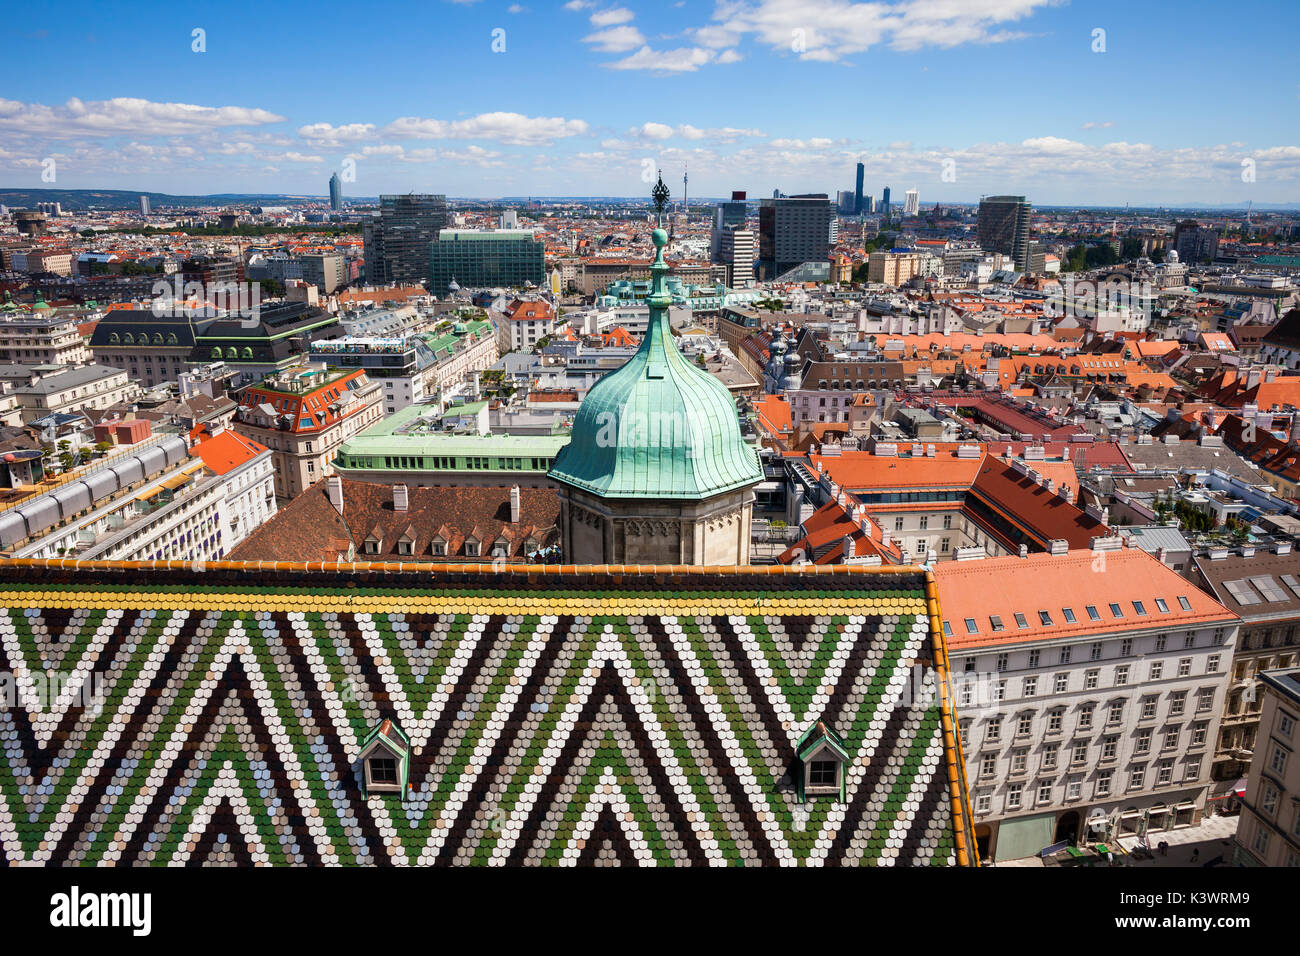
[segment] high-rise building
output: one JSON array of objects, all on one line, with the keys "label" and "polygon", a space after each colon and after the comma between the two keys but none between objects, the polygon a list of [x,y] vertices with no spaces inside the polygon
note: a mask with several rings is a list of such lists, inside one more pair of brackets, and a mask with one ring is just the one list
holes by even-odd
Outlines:
[{"label": "high-rise building", "polygon": [[1017,270],[1025,271],[1029,263],[1030,204],[1024,196],[1003,196],[984,197],[980,203],[978,216],[977,233],[980,245],[987,252],[997,252],[1011,255]]},{"label": "high-rise building", "polygon": [[856,167],[856,180],[854,210],[854,214],[860,214],[867,211],[864,207],[864,185],[865,167],[863,163],[859,162]]},{"label": "high-rise building", "polygon": [[733,288],[746,288],[752,284],[755,255],[755,236],[752,230],[734,225],[721,231],[718,255],[716,261],[728,266],[727,285]]},{"label": "high-rise building", "polygon": [[725,262],[717,257],[721,234],[725,230],[731,228],[745,228],[747,220],[746,192],[742,191],[733,191],[731,201],[719,203],[715,209],[711,235],[710,247],[711,257],[714,262]]},{"label": "high-rise building", "polygon": [[448,221],[446,197],[440,194],[405,194],[401,195],[380,195],[380,212],[363,222],[363,233],[366,280],[371,283],[384,284],[419,282],[427,278],[430,261],[429,254],[430,244],[436,240]]},{"label": "high-rise building", "polygon": [[449,296],[452,280],[461,288],[490,288],[501,287],[523,289],[529,284],[538,288],[545,284],[545,243],[535,237],[533,230],[494,230],[445,229],[430,245],[429,277],[428,288],[433,295]]},{"label": "high-rise building", "polygon": [[1197,221],[1188,219],[1178,223],[1175,229],[1173,246],[1181,262],[1189,264],[1196,264],[1214,259],[1217,254],[1219,239],[1218,233],[1214,229],[1201,226]]},{"label": "high-rise building", "polygon": [[837,215],[850,216],[856,214],[856,199],[855,195],[852,191],[842,190],[837,193]]},{"label": "high-rise building", "polygon": [[834,207],[826,194],[806,194],[762,201],[760,208],[759,239],[759,256],[761,269],[765,278],[775,277],[805,262],[827,263],[830,250],[831,223],[834,218]]},{"label": "high-rise building", "polygon": [[887,185],[883,190],[881,206],[881,213],[886,218],[890,217],[891,207],[890,196],[891,192],[889,187]]},{"label": "high-rise building", "polygon": [[916,216],[919,212],[919,194],[918,190],[914,188],[906,191],[904,213],[905,216]]},{"label": "high-rise building", "polygon": [[342,182],[339,174],[336,172],[331,175],[329,183],[330,209],[334,211],[340,211],[342,208]]},{"label": "high-rise building", "polygon": [[141,195],[139,198],[139,210],[142,215],[148,216],[151,212],[151,205],[149,197],[146,195]]}]

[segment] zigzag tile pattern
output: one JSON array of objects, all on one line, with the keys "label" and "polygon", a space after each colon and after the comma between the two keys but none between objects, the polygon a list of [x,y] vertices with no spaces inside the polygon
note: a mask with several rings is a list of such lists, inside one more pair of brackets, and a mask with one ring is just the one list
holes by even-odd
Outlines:
[{"label": "zigzag tile pattern", "polygon": [[[940,706],[898,693],[937,653],[919,574],[877,575],[834,584],[752,580],[592,578],[566,588],[484,576],[346,589],[333,575],[315,580],[202,576],[161,587],[127,577],[52,575],[22,578],[0,577],[0,667],[14,699],[0,714],[0,861],[7,865],[947,865],[958,862]],[[819,718],[835,727],[852,755],[845,802],[822,798],[798,806],[791,776],[796,740]],[[384,717],[396,721],[413,744],[408,794],[363,796],[358,758],[360,740]]]}]

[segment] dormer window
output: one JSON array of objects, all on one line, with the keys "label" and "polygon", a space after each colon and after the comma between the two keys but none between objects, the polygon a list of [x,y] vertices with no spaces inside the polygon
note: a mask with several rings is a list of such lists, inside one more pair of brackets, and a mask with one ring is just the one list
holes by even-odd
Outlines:
[{"label": "dormer window", "polygon": [[431,547],[433,556],[446,556],[446,542],[441,539],[435,539],[432,543]]},{"label": "dormer window", "polygon": [[850,757],[842,739],[823,721],[819,721],[807,731],[796,745],[796,754],[799,764],[799,800],[803,803],[808,797],[828,796],[844,800],[846,770],[850,762]]},{"label": "dormer window", "polygon": [[384,719],[363,739],[359,757],[365,795],[396,793],[405,799],[409,786],[410,743],[408,738],[392,720]]},{"label": "dormer window", "polygon": [[372,536],[364,540],[364,553],[371,555],[377,555],[380,551],[380,540]]},{"label": "dormer window", "polygon": [[509,543],[504,539],[498,539],[494,544],[492,548],[492,556],[497,557],[506,557],[510,554]]},{"label": "dormer window", "polygon": [[465,552],[467,556],[480,556],[480,541],[473,539],[468,539],[465,543]]}]

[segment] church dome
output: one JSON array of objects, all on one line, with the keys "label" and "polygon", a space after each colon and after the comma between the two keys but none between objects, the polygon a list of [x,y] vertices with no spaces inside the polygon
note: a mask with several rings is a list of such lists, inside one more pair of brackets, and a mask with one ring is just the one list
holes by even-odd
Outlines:
[{"label": "church dome", "polygon": [[666,290],[663,248],[669,238],[661,227],[651,234],[658,253],[654,265],[648,329],[636,354],[620,368],[604,376],[591,388],[575,416],[570,443],[559,451],[549,476],[566,485],[608,498],[699,499],[753,485],[763,479],[755,453],[741,436],[735,400],[724,384],[684,357],[674,342],[666,311],[672,300]]}]

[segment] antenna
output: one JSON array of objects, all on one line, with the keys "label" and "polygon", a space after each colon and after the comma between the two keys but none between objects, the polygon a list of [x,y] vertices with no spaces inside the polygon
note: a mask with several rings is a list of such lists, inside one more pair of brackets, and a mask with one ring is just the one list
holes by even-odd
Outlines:
[{"label": "antenna", "polygon": [[683,163],[683,214],[689,216],[689,204],[687,188],[688,177],[687,172],[687,164]]}]

